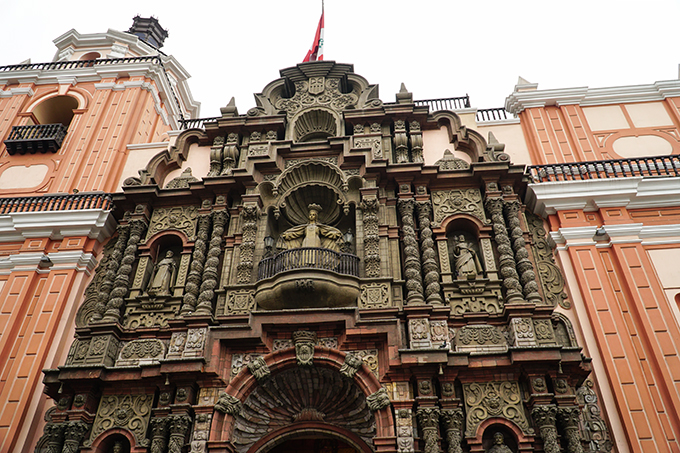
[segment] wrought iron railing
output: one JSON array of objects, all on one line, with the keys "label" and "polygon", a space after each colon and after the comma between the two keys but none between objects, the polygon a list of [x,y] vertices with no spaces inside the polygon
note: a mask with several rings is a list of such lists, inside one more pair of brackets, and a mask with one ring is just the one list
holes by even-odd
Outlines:
[{"label": "wrought iron railing", "polygon": [[220,117],[212,117],[208,118],[183,119],[179,121],[181,129],[190,129],[195,128],[204,129],[205,123],[214,122],[222,118]]},{"label": "wrought iron railing", "polygon": [[587,180],[641,176],[663,177],[668,176],[680,176],[680,155],[662,156],[583,162],[529,166],[528,170],[534,181],[539,182],[583,180]]},{"label": "wrought iron railing", "polygon": [[476,122],[490,121],[503,120],[508,119],[507,113],[504,107],[498,108],[478,109],[476,115]]},{"label": "wrought iron railing", "polygon": [[429,106],[432,111],[447,110],[454,110],[459,109],[470,108],[470,100],[469,95],[465,94],[467,95],[460,97],[445,98],[424,100],[417,100],[413,102],[418,106]]},{"label": "wrought iron railing", "polygon": [[24,212],[56,211],[79,210],[95,209],[108,210],[112,210],[112,194],[100,192],[95,192],[91,193],[67,194],[54,194],[39,196],[4,198],[0,198],[0,214],[4,214]]},{"label": "wrought iron railing", "polygon": [[9,154],[13,155],[18,152],[19,154],[42,152],[57,152],[61,146],[66,135],[67,129],[64,125],[60,123],[48,124],[17,126],[13,126],[8,138],[4,141]]},{"label": "wrought iron railing", "polygon": [[258,280],[272,277],[282,272],[298,269],[318,269],[327,270],[346,275],[359,276],[359,258],[351,254],[337,252],[329,249],[304,247],[284,251],[260,261],[258,268]]}]

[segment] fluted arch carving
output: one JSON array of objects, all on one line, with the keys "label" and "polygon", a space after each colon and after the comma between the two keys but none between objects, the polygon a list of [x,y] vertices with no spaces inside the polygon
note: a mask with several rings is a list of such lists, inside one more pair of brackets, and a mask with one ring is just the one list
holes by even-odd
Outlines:
[{"label": "fluted arch carving", "polygon": [[455,145],[455,149],[464,152],[470,156],[472,164],[481,160],[491,160],[485,154],[488,146],[486,140],[480,134],[473,130],[467,128],[461,121],[459,116],[453,112],[444,110],[431,113],[428,118],[428,122],[435,122],[441,127],[446,127],[448,133],[449,141]]},{"label": "fluted arch carving", "polygon": [[207,142],[208,136],[204,130],[198,129],[189,129],[181,133],[173,146],[166,150],[161,151],[152,158],[144,169],[139,171],[141,184],[162,184],[169,173],[180,168],[183,162],[187,159],[190,145],[194,143]]}]

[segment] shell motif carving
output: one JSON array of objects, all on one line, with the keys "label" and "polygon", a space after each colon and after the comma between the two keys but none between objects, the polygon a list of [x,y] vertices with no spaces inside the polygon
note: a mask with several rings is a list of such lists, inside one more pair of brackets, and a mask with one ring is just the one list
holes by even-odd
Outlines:
[{"label": "shell motif carving", "polygon": [[312,109],[304,112],[294,121],[294,140],[299,142],[308,141],[316,139],[321,139],[338,135],[339,124],[333,114],[325,110],[319,109]]}]

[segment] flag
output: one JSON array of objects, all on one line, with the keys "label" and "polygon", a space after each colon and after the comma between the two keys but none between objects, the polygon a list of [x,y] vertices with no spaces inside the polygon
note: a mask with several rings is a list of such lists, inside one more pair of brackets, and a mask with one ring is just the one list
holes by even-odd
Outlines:
[{"label": "flag", "polygon": [[324,13],[322,7],[322,13],[316,32],[313,43],[310,48],[303,61],[303,62],[318,61],[322,61],[323,59],[324,26]]}]

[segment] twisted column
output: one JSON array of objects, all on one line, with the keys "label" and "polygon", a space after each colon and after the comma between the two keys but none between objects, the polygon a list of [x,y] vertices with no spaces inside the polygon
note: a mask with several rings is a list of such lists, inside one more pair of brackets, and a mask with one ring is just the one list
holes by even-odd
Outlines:
[{"label": "twisted column", "polygon": [[379,206],[378,199],[374,197],[363,199],[360,206],[363,214],[364,240],[364,261],[366,277],[380,277],[381,268],[380,270],[379,229],[379,222],[378,218]]},{"label": "twisted column", "polygon": [[120,320],[121,310],[124,304],[124,299],[128,293],[130,285],[130,276],[132,272],[133,263],[136,259],[137,247],[147,226],[146,221],[138,219],[131,222],[130,235],[122,258],[120,267],[118,269],[102,321],[105,322],[117,322]]},{"label": "twisted column", "polygon": [[106,307],[114,282],[130,233],[130,225],[118,225],[117,229],[118,233],[117,239],[108,261],[105,275],[101,284],[97,302],[95,309],[89,322],[96,322],[101,320],[106,310]]},{"label": "twisted column", "polygon": [[538,292],[538,285],[536,281],[536,275],[533,268],[526,245],[520,224],[519,215],[521,205],[519,201],[504,202],[504,211],[508,225],[511,231],[512,246],[517,264],[517,268],[523,288],[524,295],[527,301],[537,303],[541,303],[541,298]]},{"label": "twisted column", "polygon": [[191,420],[189,416],[185,415],[172,415],[168,417],[169,421],[169,431],[170,433],[168,445],[168,453],[182,453],[182,448],[183,448]]},{"label": "twisted column", "polygon": [[510,241],[503,216],[503,202],[501,198],[487,198],[485,202],[485,206],[492,220],[494,236],[499,254],[499,259],[500,273],[503,279],[503,285],[506,291],[506,302],[519,302],[523,300],[522,289],[516,269],[516,265]]},{"label": "twisted column", "polygon": [[168,427],[168,418],[164,417],[163,418],[157,417],[150,419],[152,439],[150,449],[150,453],[164,453],[167,445]]},{"label": "twisted column", "polygon": [[78,452],[82,440],[89,428],[89,425],[81,421],[70,421],[65,423],[64,436],[64,443],[61,452],[64,453],[74,453]]},{"label": "twisted column", "polygon": [[543,440],[545,453],[560,453],[560,447],[557,438],[557,432],[555,424],[555,420],[557,409],[555,405],[536,405],[532,410],[532,417],[539,428],[540,434]]},{"label": "twisted column", "polygon": [[227,211],[217,211],[213,213],[213,227],[208,254],[203,273],[203,277],[197,306],[194,315],[211,315],[213,311],[212,303],[214,296],[214,291],[217,286],[218,275],[219,257],[221,253],[221,248],[222,236],[224,232],[224,226],[228,218]]},{"label": "twisted column", "polygon": [[430,201],[421,201],[416,204],[420,229],[422,264],[425,286],[425,294],[426,302],[434,305],[438,305],[443,303],[440,293],[440,273],[435,250],[433,236],[430,219],[432,212],[432,206]]},{"label": "twisted column", "polygon": [[425,408],[419,408],[416,413],[417,419],[422,432],[425,443],[423,453],[439,453],[438,440],[439,439],[438,432],[438,428],[440,412],[438,408],[434,407],[427,407]]},{"label": "twisted column", "polygon": [[398,202],[398,207],[402,220],[402,227],[405,259],[404,260],[404,274],[406,282],[407,300],[407,304],[424,304],[421,271],[420,255],[418,248],[418,243],[414,226],[414,218],[413,216],[415,203],[413,199],[400,199]]},{"label": "twisted column", "polygon": [[180,313],[181,316],[186,316],[190,314],[195,310],[203,273],[205,258],[206,260],[206,243],[208,239],[209,231],[211,220],[211,216],[209,214],[199,216],[198,223],[198,228],[195,241],[193,254],[184,294],[182,307]]},{"label": "twisted column", "polygon": [[448,446],[447,453],[462,453],[462,437],[463,415],[462,409],[458,408],[456,409],[442,409],[441,414],[441,419],[443,423]]},{"label": "twisted column", "polygon": [[563,439],[566,439],[568,453],[582,453],[584,452],[579,429],[579,417],[580,411],[578,407],[573,406],[571,407],[560,407],[558,410],[558,420],[561,426],[563,433]]}]

